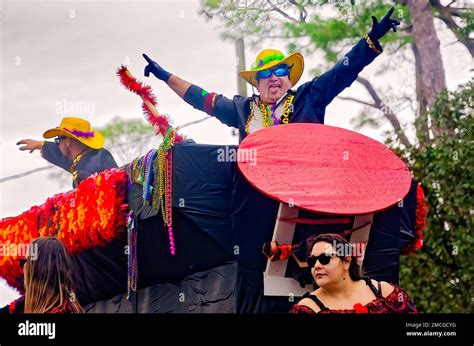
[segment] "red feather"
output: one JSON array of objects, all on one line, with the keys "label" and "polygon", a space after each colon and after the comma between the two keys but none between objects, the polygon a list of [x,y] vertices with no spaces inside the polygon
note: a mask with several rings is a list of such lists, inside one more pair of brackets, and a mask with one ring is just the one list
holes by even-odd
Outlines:
[{"label": "red feather", "polygon": [[[156,107],[157,105],[157,101],[155,95],[153,95],[151,87],[140,82],[129,73],[126,66],[123,65],[118,69],[117,74],[120,78],[121,83],[129,90],[135,93]],[[142,109],[149,124],[155,129],[155,133],[164,136],[168,128],[171,126],[168,118],[164,115],[155,115],[146,103],[143,101]],[[176,143],[182,141],[183,137],[176,133],[174,142]]]}]

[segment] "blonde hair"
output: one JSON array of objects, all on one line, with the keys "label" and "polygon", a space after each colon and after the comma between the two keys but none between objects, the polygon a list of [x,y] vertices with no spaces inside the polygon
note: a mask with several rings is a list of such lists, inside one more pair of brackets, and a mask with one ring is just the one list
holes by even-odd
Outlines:
[{"label": "blonde hair", "polygon": [[73,283],[72,261],[63,243],[54,237],[39,237],[31,242],[32,246],[37,246],[37,258],[29,258],[24,267],[25,289],[25,313],[45,313],[54,308],[62,307],[66,299],[75,314],[85,312],[75,297]]}]

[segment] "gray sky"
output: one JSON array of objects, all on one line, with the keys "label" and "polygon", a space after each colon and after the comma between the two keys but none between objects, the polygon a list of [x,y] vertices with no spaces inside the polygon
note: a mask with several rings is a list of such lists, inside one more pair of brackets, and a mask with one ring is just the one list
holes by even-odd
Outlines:
[{"label": "gray sky", "polygon": [[[68,102],[75,105],[74,111],[90,120],[94,126],[103,125],[119,114],[123,118],[142,118],[140,99],[121,86],[115,74],[117,68],[124,62],[135,76],[151,85],[158,99],[160,112],[170,115],[176,126],[206,116],[185,103],[163,83],[153,78],[143,78],[144,61],[141,54],[146,53],[169,71],[210,91],[218,92],[230,97],[236,93],[237,83],[234,45],[219,38],[217,22],[208,23],[198,13],[199,1],[11,1],[1,0],[1,71],[0,94],[1,98],[0,178],[47,165],[38,153],[20,152],[14,143],[23,138],[40,139],[46,129],[58,126],[62,116],[73,114],[63,106]],[[43,203],[47,197],[69,189],[49,179],[46,171],[0,184],[0,217],[15,216],[35,205]],[[443,31],[440,35],[448,85],[451,89],[469,80],[469,68],[473,66],[469,55],[462,45],[450,43],[456,41],[450,32]],[[413,70],[398,61],[395,54],[390,66],[392,70],[382,78],[376,74],[388,57],[383,55],[361,73],[379,87],[391,82],[394,91],[413,86]],[[237,138],[231,136],[230,128],[212,119],[200,124],[186,128],[182,132],[200,143],[223,144],[237,144]],[[326,110],[326,124],[352,129],[351,120],[362,108],[355,103],[336,99]],[[8,303],[17,296],[16,292],[8,288],[0,279],[0,307]],[[362,87],[355,83],[341,95],[368,100],[368,95]],[[306,69],[301,82],[311,79],[310,70],[318,65],[321,56],[306,57]],[[391,128],[385,124],[381,129],[365,129],[359,132],[382,141],[382,132]],[[409,109],[401,111],[401,122],[408,124],[412,121]],[[286,53],[284,41],[275,41],[264,46],[280,49]],[[251,64],[258,51],[248,49],[246,53],[247,65]]]}]

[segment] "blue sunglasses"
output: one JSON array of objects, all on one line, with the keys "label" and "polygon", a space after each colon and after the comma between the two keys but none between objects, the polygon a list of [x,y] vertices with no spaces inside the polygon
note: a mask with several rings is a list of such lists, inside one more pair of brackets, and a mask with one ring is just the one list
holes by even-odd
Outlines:
[{"label": "blue sunglasses", "polygon": [[290,68],[288,66],[284,65],[279,65],[278,67],[269,69],[262,70],[257,72],[256,77],[257,80],[269,78],[272,74],[273,73],[278,77],[288,76],[290,72]]}]

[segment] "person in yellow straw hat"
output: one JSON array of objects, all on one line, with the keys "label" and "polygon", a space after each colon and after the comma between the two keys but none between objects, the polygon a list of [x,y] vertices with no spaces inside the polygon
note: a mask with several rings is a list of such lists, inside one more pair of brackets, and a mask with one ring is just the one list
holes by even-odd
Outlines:
[{"label": "person in yellow straw hat", "polygon": [[101,172],[107,169],[113,168],[117,168],[117,164],[109,151],[103,148],[104,138],[99,132],[93,129],[88,121],[80,118],[72,117],[64,117],[59,126],[55,128],[47,130],[42,136],[46,139],[55,138],[54,142],[33,140],[34,139],[23,139],[16,144],[21,145],[20,150],[29,150],[31,154],[34,150],[40,150],[43,157],[49,162],[66,170],[72,174],[74,188],[82,181],[94,173]]},{"label": "person in yellow straw hat", "polygon": [[274,49],[265,49],[259,53],[250,70],[241,71],[240,76],[259,91],[248,98],[235,95],[232,100],[215,93],[210,93],[197,86],[183,80],[177,76],[169,73],[145,54],[143,55],[148,64],[145,68],[144,74],[148,77],[151,73],[168,84],[176,93],[195,108],[203,111],[217,118],[226,125],[240,129],[240,142],[246,135],[264,127],[295,122],[304,123],[324,123],[325,108],[342,90],[351,85],[363,68],[372,62],[383,50],[378,41],[383,36],[391,29],[395,31],[400,22],[390,18],[395,8],[391,8],[380,22],[372,15],[372,29],[330,70],[293,90],[302,75],[304,67],[304,60],[302,55],[296,52],[286,57],[282,52]]}]

